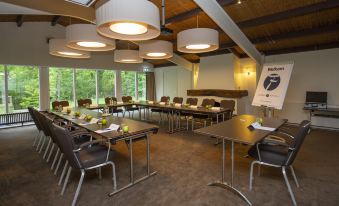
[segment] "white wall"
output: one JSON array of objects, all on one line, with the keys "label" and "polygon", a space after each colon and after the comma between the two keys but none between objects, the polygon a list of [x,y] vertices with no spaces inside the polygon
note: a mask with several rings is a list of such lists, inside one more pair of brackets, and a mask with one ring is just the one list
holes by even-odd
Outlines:
[{"label": "white wall", "polygon": [[[329,49],[327,50],[314,51],[270,56],[266,57],[266,62],[277,62],[294,61],[294,67],[290,81],[282,111],[276,112],[279,117],[288,118],[289,121],[297,123],[304,119],[309,119],[308,113],[302,109],[305,101],[306,91],[328,91],[328,105],[334,107],[339,107],[339,49]],[[324,118],[320,119],[312,118],[313,124],[325,126],[333,126],[338,127],[339,123],[339,119]]]},{"label": "white wall", "polygon": [[141,64],[124,64],[114,63],[113,56],[113,51],[107,52],[92,52],[92,57],[89,59],[83,60],[72,59],[53,56],[49,54],[49,49],[47,41],[47,38],[65,38],[65,27],[58,25],[53,27],[47,22],[24,22],[21,27],[17,27],[16,22],[9,22],[5,23],[0,23],[0,64],[26,65],[47,66],[63,67],[82,68],[108,69],[121,70],[133,70],[140,71],[143,69],[142,65],[147,65],[149,68],[153,66],[147,63]]},{"label": "white wall", "polygon": [[161,96],[170,96],[172,101],[175,96],[184,97],[184,102],[187,97],[187,90],[191,89],[192,87],[192,72],[178,66],[172,66],[170,67],[155,68],[155,72],[156,92],[156,96],[157,100],[160,100]]}]

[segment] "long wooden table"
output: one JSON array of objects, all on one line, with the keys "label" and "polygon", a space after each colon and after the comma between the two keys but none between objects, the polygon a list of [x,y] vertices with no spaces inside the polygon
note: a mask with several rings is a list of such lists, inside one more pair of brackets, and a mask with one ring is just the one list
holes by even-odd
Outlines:
[{"label": "long wooden table", "polygon": [[[101,136],[114,143],[124,140],[129,141],[130,170],[130,183],[127,185],[117,190],[111,192],[108,196],[113,196],[113,195],[134,185],[156,174],[156,171],[150,172],[150,144],[149,137],[153,132],[153,134],[158,132],[158,126],[152,124],[119,117],[115,117],[111,115],[103,117],[102,113],[89,110],[85,108],[73,108],[71,112],[80,112],[80,114],[85,114],[90,115],[94,118],[100,119],[105,118],[107,122],[106,126],[101,125],[96,123],[92,124],[81,124],[87,122],[84,120],[79,118],[72,115],[66,113],[53,111],[52,113],[63,119],[68,121],[76,125],[84,128],[89,131]],[[144,136],[146,140],[147,160],[147,174],[143,177],[136,180],[134,179],[133,156],[133,139],[139,138]],[[109,127],[112,124],[120,125],[124,124],[129,127],[129,132],[125,133],[121,131],[110,131],[102,133],[95,132],[98,130],[101,130]]]},{"label": "long wooden table", "polygon": [[[223,148],[222,155],[222,172],[221,181],[212,182],[207,185],[212,186],[216,186],[224,188],[229,189],[241,197],[247,204],[252,205],[245,195],[243,195],[241,191],[234,187],[233,181],[234,171],[234,143],[238,143],[250,145],[254,145],[272,132],[270,131],[257,129],[253,130],[248,129],[248,126],[255,122],[257,117],[250,115],[239,115],[227,121],[207,127],[196,130],[193,132],[200,134],[214,137],[222,139]],[[226,140],[231,141],[231,182],[229,183],[225,181],[225,144]],[[277,129],[284,124],[287,120],[268,118],[263,118],[263,126]]]},{"label": "long wooden table", "polygon": [[[144,113],[144,119],[149,120],[149,109],[157,109],[168,112],[170,118],[169,125],[169,130],[167,130],[171,133],[174,133],[175,129],[174,128],[174,120],[176,116],[177,115],[178,115],[180,119],[180,113],[198,114],[202,114],[211,116],[216,118],[216,123],[219,123],[219,116],[222,115],[222,118],[224,122],[225,113],[231,112],[230,111],[230,109],[226,108],[220,108],[220,110],[215,110],[209,109],[199,106],[196,108],[192,108],[189,106],[182,105],[180,106],[175,106],[173,103],[169,104],[161,104],[158,102],[151,104],[146,101],[141,101],[139,102],[123,103],[107,105],[109,104],[101,104],[94,106],[89,107],[89,109],[101,109],[105,108],[105,106],[112,108],[131,106],[135,106],[139,108],[139,117],[140,121],[142,119],[141,110],[142,108],[147,109]],[[146,113],[147,110],[147,115]]]}]

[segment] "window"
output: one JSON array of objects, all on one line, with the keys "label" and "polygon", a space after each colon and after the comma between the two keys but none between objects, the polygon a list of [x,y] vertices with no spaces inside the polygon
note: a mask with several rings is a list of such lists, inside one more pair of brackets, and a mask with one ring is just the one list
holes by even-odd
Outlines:
[{"label": "window", "polygon": [[115,95],[115,71],[107,70],[98,70],[97,74],[98,76],[98,89],[99,93],[98,95],[99,99],[98,103],[100,104],[104,104],[105,102],[105,97],[115,97],[116,93]]},{"label": "window", "polygon": [[27,106],[39,107],[39,70],[37,67],[29,66],[21,66],[7,65],[8,79],[8,104],[9,112],[18,112],[27,110]]},{"label": "window", "polygon": [[146,100],[146,73],[138,73],[138,99],[141,100]]},{"label": "window", "polygon": [[2,114],[6,113],[6,109],[5,94],[5,70],[3,65],[0,65],[0,114]]},{"label": "window", "polygon": [[49,67],[49,77],[50,97],[50,101],[52,102],[58,100],[66,100],[69,102],[70,106],[74,106],[74,101],[73,96],[74,92],[73,87],[73,69],[63,68],[55,68],[51,67],[50,69]]},{"label": "window", "polygon": [[121,71],[122,90],[122,96],[132,96],[133,99],[136,99],[136,72]]},{"label": "window", "polygon": [[76,83],[75,81],[76,87],[75,89],[76,93],[76,98],[79,99],[91,99],[92,101],[92,103],[96,103],[96,70],[80,69],[76,69]]}]

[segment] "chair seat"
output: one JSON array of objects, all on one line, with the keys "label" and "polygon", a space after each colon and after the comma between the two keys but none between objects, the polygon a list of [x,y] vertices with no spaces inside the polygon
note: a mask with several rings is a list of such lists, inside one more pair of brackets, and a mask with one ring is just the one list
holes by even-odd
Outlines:
[{"label": "chair seat", "polygon": [[[108,148],[106,146],[100,145],[93,145],[93,146],[80,151],[79,154],[80,160],[82,163],[84,168],[89,168],[97,165],[102,164],[106,162],[107,152]],[[110,152],[109,159],[111,158],[112,154],[112,152]]]},{"label": "chair seat", "polygon": [[[285,164],[288,151],[288,148],[284,146],[277,145],[275,146],[262,144],[259,146],[260,152],[261,161],[267,163],[282,166]],[[254,146],[252,146],[248,152],[249,156],[250,156],[259,161],[259,158],[257,148],[255,144]]]}]

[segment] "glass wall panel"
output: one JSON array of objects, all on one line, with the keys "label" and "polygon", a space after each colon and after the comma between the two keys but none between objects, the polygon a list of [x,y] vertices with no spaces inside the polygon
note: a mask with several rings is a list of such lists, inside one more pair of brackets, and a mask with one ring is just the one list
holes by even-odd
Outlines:
[{"label": "glass wall panel", "polygon": [[53,101],[60,100],[66,100],[69,102],[70,106],[75,106],[73,96],[74,92],[73,87],[73,69],[65,68],[56,68],[50,67],[49,70],[49,76],[50,102],[52,103]]},{"label": "glass wall panel", "polygon": [[115,75],[116,75],[115,71],[109,70],[98,70],[98,80],[99,98],[99,104],[104,104],[105,102],[105,97],[115,97]]},{"label": "glass wall panel", "polygon": [[6,113],[6,109],[5,94],[5,76],[4,71],[5,73],[4,66],[5,65],[0,65],[0,114],[2,114]]},{"label": "glass wall panel", "polygon": [[146,73],[138,73],[138,99],[141,100],[146,100]]},{"label": "glass wall panel", "polygon": [[30,66],[23,66],[7,65],[8,77],[8,102],[9,112],[15,112],[26,111],[28,106],[39,107],[39,71],[38,67]]},{"label": "glass wall panel", "polygon": [[136,92],[136,72],[123,71],[121,72],[122,90],[122,96],[132,96],[133,99],[136,99],[135,94],[136,96],[135,90]]},{"label": "glass wall panel", "polygon": [[76,69],[76,83],[75,81],[76,87],[75,89],[76,93],[76,98],[79,99],[91,99],[93,104],[96,103],[96,70],[80,69]]}]

